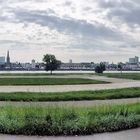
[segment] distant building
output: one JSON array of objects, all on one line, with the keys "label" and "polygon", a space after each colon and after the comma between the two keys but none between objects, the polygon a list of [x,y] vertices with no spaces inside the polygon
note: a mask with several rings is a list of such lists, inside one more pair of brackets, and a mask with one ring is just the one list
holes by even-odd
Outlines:
[{"label": "distant building", "polygon": [[5,58],[6,57],[2,56],[0,58],[0,65],[6,64],[5,63]]},{"label": "distant building", "polygon": [[7,53],[7,64],[10,64],[10,59],[9,50]]},{"label": "distant building", "polygon": [[135,56],[134,58],[129,58],[129,64],[138,64],[139,62],[139,57]]},{"label": "distant building", "polygon": [[95,65],[92,63],[83,62],[81,63],[63,63],[60,65],[60,69],[58,70],[94,70],[95,69]]},{"label": "distant building", "polygon": [[106,66],[110,65],[109,64],[109,62],[101,62]]},{"label": "distant building", "polygon": [[10,69],[11,68],[10,59],[9,51],[7,51],[7,56],[6,61],[7,59],[6,64],[6,69]]},{"label": "distant building", "polygon": [[36,68],[36,64],[34,58],[31,63],[32,67],[32,69],[35,69]]},{"label": "distant building", "polygon": [[32,64],[28,63],[21,63],[22,67],[26,70],[28,70],[32,69]]},{"label": "distant building", "polygon": [[70,58],[69,63],[72,64],[72,59],[71,60]]}]

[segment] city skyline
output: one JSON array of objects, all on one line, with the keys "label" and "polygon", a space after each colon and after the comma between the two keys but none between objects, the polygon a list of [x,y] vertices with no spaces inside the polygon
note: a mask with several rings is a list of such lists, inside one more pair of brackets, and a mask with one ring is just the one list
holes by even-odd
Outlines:
[{"label": "city skyline", "polygon": [[73,0],[54,0],[50,1],[44,0],[31,0],[22,0],[24,1],[16,0],[0,0],[0,8],[1,12],[0,17],[0,47],[1,51],[0,56],[6,54],[9,49],[12,62],[18,61],[19,62],[29,62],[33,59],[39,62],[42,61],[43,55],[47,53],[56,55],[55,56],[59,59],[65,62],[69,62],[69,59],[73,59],[73,62],[88,62],[92,61],[94,62],[107,61],[116,63],[121,61],[124,62],[128,61],[128,58],[136,56],[140,57],[139,53],[140,51],[140,42],[139,38],[140,34],[140,20],[139,16],[140,8],[140,2],[137,0],[125,0],[127,1],[119,0],[97,0],[81,0],[77,1]]},{"label": "city skyline", "polygon": [[[16,61],[9,61],[14,59],[10,59],[12,58],[10,54],[10,52],[8,49],[5,56],[4,55],[0,55],[0,59],[1,57],[3,62],[4,60],[6,64],[6,62],[11,63],[9,62],[14,63],[18,63],[16,62],[21,63],[29,63],[33,61],[34,59],[36,62],[40,63],[44,61],[43,60],[39,61],[38,60],[37,62],[35,58],[30,59],[32,60],[26,61],[25,60],[23,61],[14,60]],[[72,61],[74,60],[70,58],[66,61],[59,60],[62,62],[67,63],[80,63],[84,62],[82,63],[86,62],[84,63],[88,62],[87,63],[91,62],[98,63],[103,62],[107,62],[111,64],[111,62],[110,61],[106,61],[102,60],[103,61],[96,61],[98,62],[94,61],[78,61],[80,62],[76,61]],[[132,57],[127,58],[127,61],[118,61],[117,63],[121,62],[124,63],[130,62],[130,58],[133,62],[133,58],[134,59],[138,57],[139,60],[139,56],[134,56]],[[112,63],[114,63],[113,60]]]},{"label": "city skyline", "polygon": [[[121,63],[122,70],[135,71],[136,71],[140,70],[140,66],[139,57],[136,56],[134,57],[129,58],[129,61],[124,63],[125,62],[121,62],[117,64],[113,63],[113,62],[111,63],[103,61],[99,63],[93,62],[85,62],[85,61],[77,63],[78,62],[73,62],[72,58],[71,60],[70,58],[69,62],[64,62],[60,60],[62,62],[57,70],[95,70],[95,69],[98,65],[102,63],[106,68],[106,70],[119,70],[118,68]],[[7,56],[0,56],[0,70],[18,70],[23,71],[27,70],[28,71],[32,71],[36,70],[37,71],[44,70],[44,63],[40,62],[36,62],[36,60],[34,59],[31,60],[31,62],[24,62],[26,63],[18,62],[11,62],[10,59],[11,61],[9,50],[7,52]]]}]

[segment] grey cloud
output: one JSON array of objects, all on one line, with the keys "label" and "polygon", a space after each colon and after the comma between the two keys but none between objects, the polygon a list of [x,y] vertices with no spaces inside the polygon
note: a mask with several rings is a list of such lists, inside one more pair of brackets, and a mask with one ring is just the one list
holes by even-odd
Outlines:
[{"label": "grey cloud", "polygon": [[6,46],[10,49],[15,50],[24,50],[29,49],[27,45],[23,42],[12,40],[0,40],[0,48],[4,46]]},{"label": "grey cloud", "polygon": [[110,16],[113,16],[111,17],[116,16],[126,23],[126,24],[131,25],[136,24],[140,25],[140,15],[139,17],[140,9],[138,8],[139,9],[135,8],[130,10],[128,9],[129,10],[118,9],[112,10],[112,13],[111,11]]},{"label": "grey cloud", "polygon": [[64,3],[66,4],[64,5],[68,6],[72,5],[72,2],[70,1],[68,1]]},{"label": "grey cloud", "polygon": [[114,1],[116,2],[111,1],[99,0],[98,1],[98,3],[100,7],[105,8],[112,8],[117,6],[118,4],[118,2]]},{"label": "grey cloud", "polygon": [[41,43],[27,42],[22,41],[10,40],[0,40],[0,48],[3,49],[1,48],[6,47],[12,50],[32,50],[32,47],[31,48],[28,46],[33,46],[37,48],[34,49],[39,50],[40,50],[44,47],[42,46],[46,46],[50,45],[48,46],[52,45],[48,43]]},{"label": "grey cloud", "polygon": [[69,34],[74,34],[86,36],[94,37],[109,38],[107,39],[117,38],[115,39],[119,38],[120,34],[116,31],[114,31],[108,28],[101,24],[95,25],[88,23],[84,20],[80,20],[70,19],[71,18],[67,19],[59,18],[59,17],[46,14],[45,14],[42,12],[37,12],[39,11],[34,12],[28,11],[18,11],[17,13],[16,11],[16,16],[20,21],[21,22],[26,22],[39,24],[43,26],[47,26],[52,29],[56,29],[57,31],[62,32]]},{"label": "grey cloud", "polygon": [[87,12],[88,11],[92,11],[92,8],[90,7],[84,7],[83,10]]},{"label": "grey cloud", "polygon": [[102,0],[98,0],[98,5],[103,8],[113,8],[111,9],[116,8],[123,8],[121,7],[126,8],[130,8],[134,6],[134,5],[133,1],[124,0],[126,1],[122,0],[114,0],[116,1],[112,0],[107,0],[109,1]]},{"label": "grey cloud", "polygon": [[101,8],[108,9],[111,11],[109,12],[108,13],[108,19],[114,19],[112,18],[116,17],[122,21],[122,23],[126,23],[127,25],[132,26],[135,24],[136,24],[140,25],[140,15],[139,17],[140,9],[140,1],[136,0],[132,0],[126,1],[122,0],[120,1],[116,1],[112,0],[108,1],[99,0],[99,2],[98,3]]}]

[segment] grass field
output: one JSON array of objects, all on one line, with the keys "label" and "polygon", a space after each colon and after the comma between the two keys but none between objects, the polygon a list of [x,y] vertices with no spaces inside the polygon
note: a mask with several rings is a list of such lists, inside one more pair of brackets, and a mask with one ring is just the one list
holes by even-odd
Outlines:
[{"label": "grass field", "polygon": [[121,73],[123,74],[117,73],[105,73],[102,75],[109,77],[118,78],[131,79],[136,80],[140,80],[140,73]]},{"label": "grass field", "polygon": [[[53,73],[52,75],[49,73],[0,73],[0,76],[61,76],[74,75],[91,75],[91,73],[78,73],[74,72],[76,73]],[[93,73],[94,75],[94,72]]]},{"label": "grass field", "polygon": [[94,84],[109,83],[107,82],[101,81],[88,79],[76,78],[0,78],[0,85],[68,85],[72,84],[70,85],[83,84]]},{"label": "grass field", "polygon": [[51,93],[35,93],[27,92],[9,93],[0,93],[0,101],[35,101],[33,102],[38,101],[72,101],[89,100],[99,100],[114,99],[131,98],[133,98],[140,97],[140,88],[125,88],[123,89],[112,89],[108,90],[90,91],[77,91],[69,92]]},{"label": "grass field", "polygon": [[83,107],[75,108],[68,107],[63,108],[57,107],[34,107],[30,106],[26,107],[20,106],[22,107],[10,106],[4,106],[0,107],[0,133],[7,134],[12,134],[35,135],[52,135],[50,136],[57,135],[85,135],[104,132],[109,132],[127,129],[133,128],[140,127],[140,103],[136,103],[138,104],[121,105],[105,106],[91,107],[87,108]]}]

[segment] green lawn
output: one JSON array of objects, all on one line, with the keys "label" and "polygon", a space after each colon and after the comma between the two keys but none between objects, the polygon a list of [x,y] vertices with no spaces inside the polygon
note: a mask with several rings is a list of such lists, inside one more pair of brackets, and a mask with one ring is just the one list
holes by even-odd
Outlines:
[{"label": "green lawn", "polygon": [[101,81],[88,79],[80,78],[0,78],[0,85],[69,85],[84,84],[96,84],[109,83],[107,82]]},{"label": "green lawn", "polygon": [[[91,73],[53,73],[52,75],[49,73],[0,73],[0,76],[61,76],[74,75],[91,75]],[[94,75],[94,72],[93,73]]]},{"label": "green lawn", "polygon": [[131,79],[136,80],[140,80],[140,73],[123,73],[123,71],[121,75],[121,73],[105,73],[102,75],[109,77],[118,78]]},{"label": "green lawn", "polygon": [[21,107],[13,106],[1,106],[0,109],[0,133],[7,134],[11,134],[34,135],[52,135],[50,136],[59,135],[87,135],[96,133],[107,132],[117,131],[127,129],[133,128],[140,127],[140,103],[136,103],[138,104],[118,105],[113,105],[111,106],[107,105],[95,107],[87,107],[89,108],[81,107],[74,107],[76,108],[68,107],[47,107],[19,106]]},{"label": "green lawn", "polygon": [[131,98],[133,98],[140,97],[140,88],[126,88],[122,89],[112,89],[108,90],[90,91],[77,91],[69,92],[51,93],[35,93],[27,92],[9,93],[0,93],[0,101],[69,101],[92,100],[99,100],[114,99]]}]

